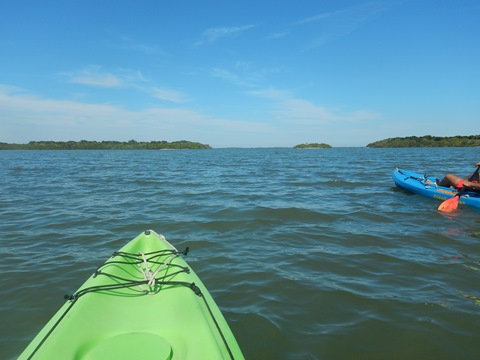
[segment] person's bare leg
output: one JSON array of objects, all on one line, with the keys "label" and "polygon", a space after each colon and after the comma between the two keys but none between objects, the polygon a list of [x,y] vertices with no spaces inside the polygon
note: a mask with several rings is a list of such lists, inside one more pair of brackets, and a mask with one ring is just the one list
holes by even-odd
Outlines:
[{"label": "person's bare leg", "polygon": [[438,185],[446,187],[450,187],[451,186],[455,187],[457,183],[461,180],[462,180],[461,178],[452,174],[447,174],[438,184]]}]

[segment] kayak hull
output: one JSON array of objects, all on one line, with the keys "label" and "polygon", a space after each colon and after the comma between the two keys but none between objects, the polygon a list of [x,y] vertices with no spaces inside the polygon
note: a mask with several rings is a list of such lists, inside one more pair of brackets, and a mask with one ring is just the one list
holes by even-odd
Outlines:
[{"label": "kayak hull", "polygon": [[[426,175],[406,170],[396,169],[392,173],[392,178],[396,185],[398,187],[413,193],[444,201],[457,195],[457,190],[453,188],[440,186],[435,185],[437,178],[433,176]],[[459,199],[459,204],[462,204],[480,208],[480,193],[470,192],[464,192]]]},{"label": "kayak hull", "polygon": [[34,339],[18,359],[132,359],[136,358],[175,359],[242,359],[243,355],[225,319],[204,285],[175,248],[162,236],[152,231],[146,231],[135,238],[117,252],[90,277],[52,318]]}]

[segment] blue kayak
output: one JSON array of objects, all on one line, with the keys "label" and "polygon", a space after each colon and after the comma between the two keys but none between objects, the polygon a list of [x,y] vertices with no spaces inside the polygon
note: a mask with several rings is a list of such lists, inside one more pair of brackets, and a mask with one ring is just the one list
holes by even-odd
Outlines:
[{"label": "blue kayak", "polygon": [[[397,169],[393,170],[392,177],[395,183],[398,187],[411,192],[443,201],[453,197],[457,194],[457,190],[453,188],[440,186],[436,185],[437,178],[436,177],[405,170]],[[474,192],[464,192],[459,199],[459,204],[463,204],[475,207],[480,208],[480,193]]]}]

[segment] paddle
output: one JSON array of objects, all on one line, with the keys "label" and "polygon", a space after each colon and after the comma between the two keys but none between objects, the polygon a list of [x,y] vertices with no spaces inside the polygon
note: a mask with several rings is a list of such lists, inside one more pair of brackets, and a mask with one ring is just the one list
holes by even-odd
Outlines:
[{"label": "paddle", "polygon": [[[453,198],[448,199],[443,202],[439,205],[438,210],[444,212],[451,212],[457,209],[460,197],[466,191],[465,187],[462,187]],[[473,180],[478,171],[479,166],[477,166],[476,170],[468,180],[471,181]]]}]

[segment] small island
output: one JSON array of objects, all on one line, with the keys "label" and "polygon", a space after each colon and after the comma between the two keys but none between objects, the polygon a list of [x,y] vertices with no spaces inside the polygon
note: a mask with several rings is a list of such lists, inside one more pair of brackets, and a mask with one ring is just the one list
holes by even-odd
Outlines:
[{"label": "small island", "polygon": [[332,148],[332,146],[324,143],[306,143],[304,144],[300,144],[293,147],[296,149],[310,149],[327,148]]},{"label": "small island", "polygon": [[463,136],[441,137],[427,135],[419,137],[415,136],[407,137],[401,137],[391,138],[374,142],[367,145],[367,148],[392,148],[415,147],[476,147],[480,146],[480,135]]},{"label": "small island", "polygon": [[133,139],[127,142],[113,141],[92,141],[82,140],[80,141],[70,141],[64,142],[60,141],[31,141],[26,144],[20,144],[0,143],[0,150],[164,150],[197,149],[212,149],[209,145],[184,140],[171,142],[163,141],[138,142]]}]

